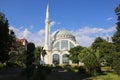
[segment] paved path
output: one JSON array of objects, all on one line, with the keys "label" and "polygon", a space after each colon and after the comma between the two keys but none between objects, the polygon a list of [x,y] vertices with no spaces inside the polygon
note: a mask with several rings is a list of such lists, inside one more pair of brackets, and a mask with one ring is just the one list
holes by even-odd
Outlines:
[{"label": "paved path", "polygon": [[61,69],[62,70],[58,70],[54,71],[49,75],[48,74],[48,78],[47,76],[48,80],[87,80],[86,77],[88,77],[83,74],[77,73],[78,72],[73,72],[69,71],[67,72]]},{"label": "paved path", "polygon": [[16,78],[16,76],[17,74],[18,76],[21,71],[21,69],[19,68],[6,68],[4,69],[0,69],[0,80],[18,80],[14,78]]}]

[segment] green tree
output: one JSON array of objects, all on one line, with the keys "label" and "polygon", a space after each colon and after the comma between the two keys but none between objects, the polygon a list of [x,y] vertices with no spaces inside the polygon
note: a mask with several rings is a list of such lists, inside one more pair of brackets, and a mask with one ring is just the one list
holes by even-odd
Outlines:
[{"label": "green tree", "polygon": [[96,75],[97,72],[101,72],[99,60],[99,51],[96,51],[96,53],[93,49],[89,48],[85,48],[80,52],[79,57],[80,61],[83,62],[86,70],[89,74]]},{"label": "green tree", "polygon": [[27,52],[26,65],[27,67],[33,64],[35,59],[34,57],[34,53],[35,47],[34,43],[31,42],[27,44]]},{"label": "green tree", "polygon": [[34,57],[34,53],[35,47],[34,43],[31,42],[27,44],[27,52],[26,57],[27,55],[26,60],[26,72],[27,80],[31,79],[30,78],[33,74],[35,66],[34,63],[35,58]]},{"label": "green tree", "polygon": [[37,47],[36,47],[34,52],[35,54],[35,61],[38,62],[41,60],[41,47],[39,46]]},{"label": "green tree", "polygon": [[120,59],[120,4],[115,10],[116,15],[117,13],[118,18],[118,22],[116,23],[117,25],[116,29],[118,30],[114,33],[112,40],[113,40],[113,43],[115,46],[116,51],[113,56],[113,67],[116,72],[116,73],[120,75],[120,61],[119,63]]},{"label": "green tree", "polygon": [[97,37],[92,44],[91,48],[94,50],[96,50],[101,47],[101,43],[105,42],[107,41],[100,37]]},{"label": "green tree", "polygon": [[20,44],[22,43],[18,41],[15,41],[14,44],[13,49],[10,53],[10,57],[9,62],[17,64],[20,66],[24,67],[26,56],[25,52],[26,52],[24,45]]},{"label": "green tree", "polygon": [[114,47],[113,43],[111,43],[105,40],[100,37],[97,37],[93,43],[92,44],[91,48],[95,51],[99,51],[99,58],[100,56],[99,61],[102,63],[107,63],[108,66],[108,63],[110,67],[112,64],[112,59],[113,61],[112,56],[112,55],[115,51],[115,47]]},{"label": "green tree", "polygon": [[72,60],[73,63],[79,63],[78,55],[83,48],[82,46],[77,46],[75,47],[70,49],[69,53],[70,51],[70,54],[68,56],[70,60]]},{"label": "green tree", "polygon": [[106,62],[107,67],[108,66],[112,66],[113,60],[113,53],[115,53],[115,45],[114,47],[113,43],[108,42],[104,42],[100,44],[102,45],[101,46],[99,50],[101,50],[100,57],[100,61],[102,62]]},{"label": "green tree", "polygon": [[9,31],[8,26],[9,28],[8,21],[9,20],[5,19],[5,15],[4,14],[0,12],[0,62],[3,63],[7,61],[8,61],[9,57],[9,51],[12,49],[10,49],[12,45],[12,43],[10,37]]},{"label": "green tree", "polygon": [[37,47],[36,48],[34,54],[35,52],[35,57],[36,61],[40,64],[41,58],[42,55],[43,61],[44,63],[44,57],[47,53],[45,52],[47,51],[42,48],[44,47],[39,46]]}]

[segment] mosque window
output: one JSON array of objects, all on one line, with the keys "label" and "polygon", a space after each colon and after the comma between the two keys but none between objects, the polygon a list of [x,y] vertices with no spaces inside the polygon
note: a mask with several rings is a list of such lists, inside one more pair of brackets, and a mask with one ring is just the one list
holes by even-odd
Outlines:
[{"label": "mosque window", "polygon": [[70,42],[70,48],[73,48],[74,46],[74,44]]},{"label": "mosque window", "polygon": [[62,40],[61,43],[61,49],[68,49],[68,41],[66,40]]},{"label": "mosque window", "polygon": [[64,54],[62,57],[62,63],[65,64],[69,64],[69,59],[67,54]]},{"label": "mosque window", "polygon": [[59,55],[58,54],[54,54],[53,57],[53,64],[59,64]]},{"label": "mosque window", "polygon": [[54,46],[54,48],[59,49],[60,42],[57,42]]}]

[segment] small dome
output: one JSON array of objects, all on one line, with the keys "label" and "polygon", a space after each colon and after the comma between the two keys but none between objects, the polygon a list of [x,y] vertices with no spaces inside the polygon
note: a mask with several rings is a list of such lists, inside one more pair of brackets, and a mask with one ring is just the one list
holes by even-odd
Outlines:
[{"label": "small dome", "polygon": [[61,30],[57,31],[52,34],[52,38],[53,40],[62,39],[70,39],[76,41],[74,35],[73,37],[72,33],[66,30]]}]

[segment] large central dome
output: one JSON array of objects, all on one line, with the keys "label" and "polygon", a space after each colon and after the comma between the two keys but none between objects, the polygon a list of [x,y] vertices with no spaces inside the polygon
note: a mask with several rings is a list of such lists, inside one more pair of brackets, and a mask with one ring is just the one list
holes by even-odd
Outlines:
[{"label": "large central dome", "polygon": [[52,35],[52,39],[54,40],[61,39],[70,39],[74,41],[76,41],[75,36],[72,35],[72,33],[66,30],[57,30],[59,31],[55,31]]}]

